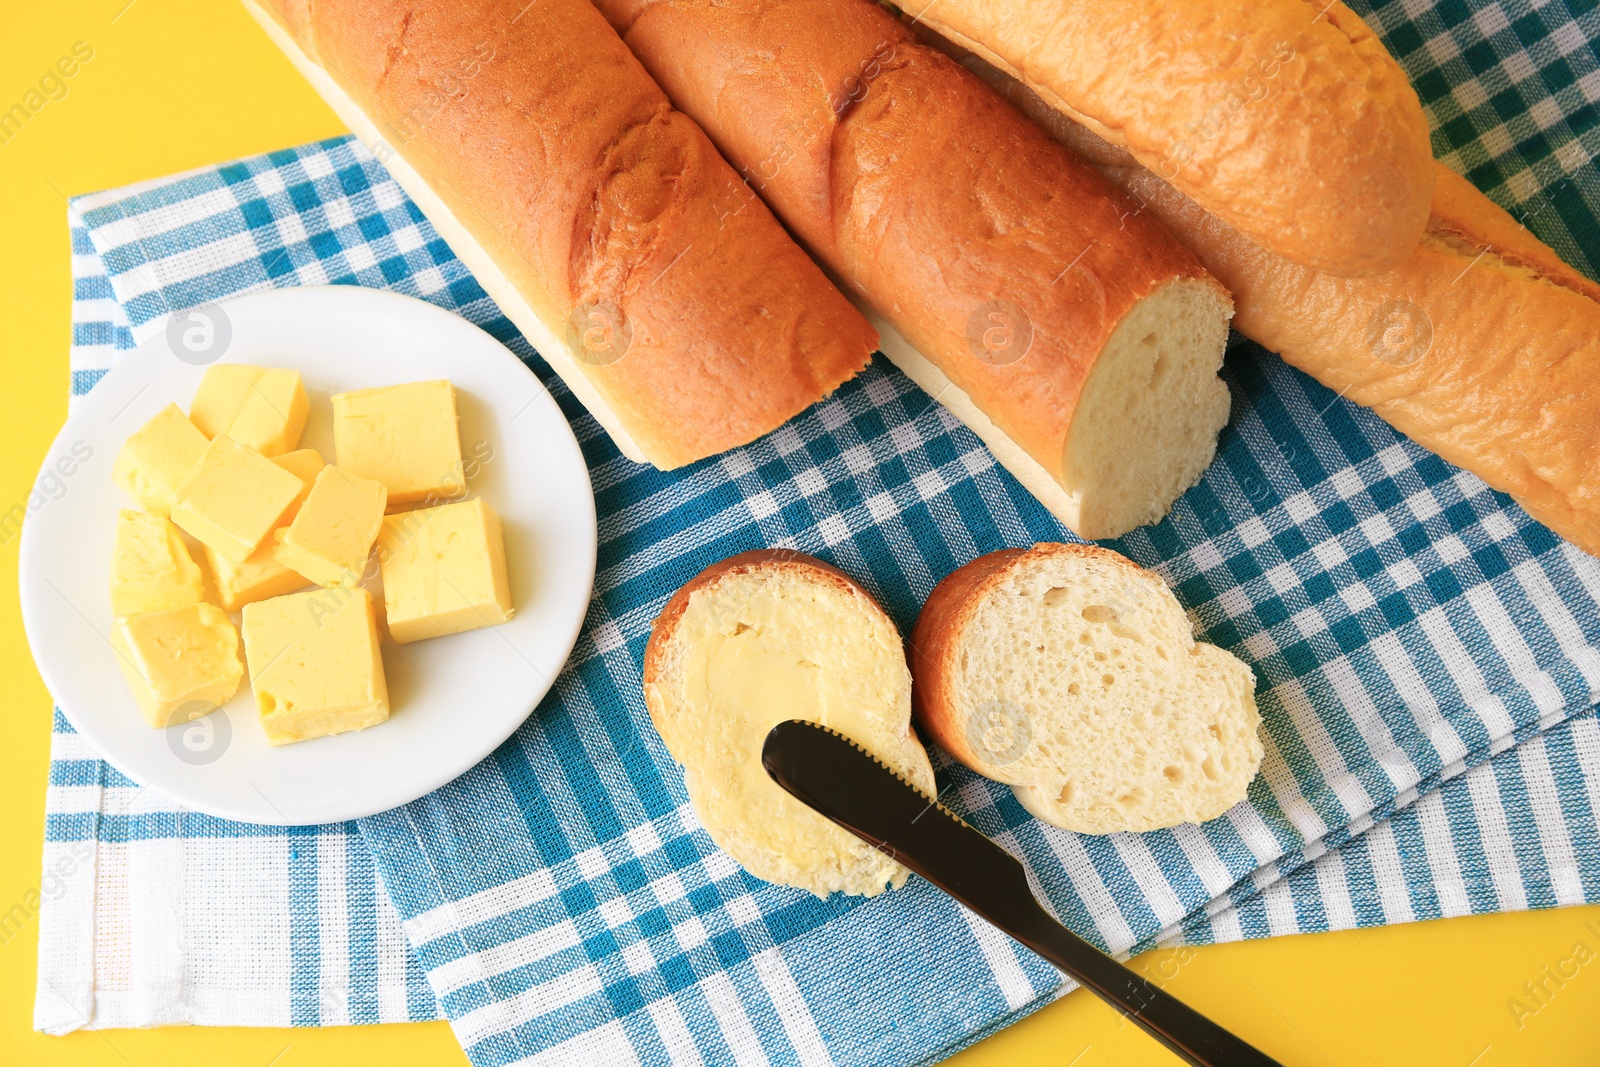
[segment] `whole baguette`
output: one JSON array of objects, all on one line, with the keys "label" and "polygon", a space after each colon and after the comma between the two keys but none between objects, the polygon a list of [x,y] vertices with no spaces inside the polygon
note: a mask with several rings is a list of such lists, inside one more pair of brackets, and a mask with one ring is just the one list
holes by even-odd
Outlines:
[{"label": "whole baguette", "polygon": [[1433,177],[1428,126],[1414,89],[1370,28],[1344,4],[1278,0],[936,0],[915,10],[919,20],[1025,83],[1051,105],[1130,153],[1208,211],[1288,261],[1345,275],[1370,274],[1396,265],[1417,245],[1427,218]]},{"label": "whole baguette", "polygon": [[698,121],[779,216],[885,326],[879,326],[885,353],[980,434],[1001,461],[1068,526],[1084,537],[1110,537],[1159,519],[1210,463],[1229,404],[1218,375],[1229,310],[1228,297],[1182,246],[1093,171],[948,57],[920,44],[902,22],[866,0],[597,0],[598,5],[678,106]]},{"label": "whole baguette", "polygon": [[872,328],[785,233],[689,118],[677,112],[587,0],[467,0],[457,3],[398,0],[264,0],[275,38],[354,128],[366,137],[495,298],[627,452],[663,468],[676,467],[750,441],[821,398],[865,365],[877,340]]},{"label": "whole baguette", "polygon": [[1578,272],[1463,178],[1440,163],[1424,241],[1398,266],[1379,275],[1345,280],[1317,272],[1260,247],[1116,148],[1055,111],[1027,88],[975,57],[966,62],[1065,143],[1073,146],[1177,233],[1235,294],[1235,328],[1338,393],[1371,409],[1408,437],[1512,497],[1535,519],[1588,553],[1600,556],[1600,286]]}]

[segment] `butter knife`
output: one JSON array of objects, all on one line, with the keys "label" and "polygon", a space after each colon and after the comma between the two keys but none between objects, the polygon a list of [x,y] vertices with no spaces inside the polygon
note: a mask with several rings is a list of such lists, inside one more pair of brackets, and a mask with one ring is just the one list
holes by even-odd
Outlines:
[{"label": "butter knife", "polygon": [[1019,861],[964,821],[916,789],[881,762],[834,730],[805,720],[780,722],[766,735],[761,757],[767,773],[791,795],[926,879],[1095,993],[1181,1058],[1200,1067],[1282,1067],[1275,1061],[1066,929],[1035,899]]}]

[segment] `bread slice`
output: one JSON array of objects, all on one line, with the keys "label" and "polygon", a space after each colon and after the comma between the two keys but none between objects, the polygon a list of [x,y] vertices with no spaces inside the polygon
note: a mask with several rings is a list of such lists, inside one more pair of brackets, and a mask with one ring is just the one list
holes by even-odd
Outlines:
[{"label": "bread slice", "polygon": [[759,755],[768,730],[781,721],[804,719],[833,727],[932,797],[936,790],[928,756],[911,728],[910,679],[899,631],[870,594],[843,573],[809,556],[785,550],[761,550],[733,556],[704,570],[672,596],[655,622],[645,655],[643,686],[648,711],[667,748],[683,768],[691,805],[715,843],[757,878],[825,895],[835,891],[870,896],[904,884],[909,871],[787,794],[766,774]]},{"label": "bread slice", "polygon": [[1226,651],[1194,640],[1186,614],[1159,576],[1106,549],[1088,545],[1042,543],[1029,550],[1007,549],[980,557],[946,577],[929,596],[911,639],[916,713],[923,730],[969,768],[1012,787],[1024,808],[1048,823],[1082,833],[1145,831],[1214,818],[1244,798],[1263,756],[1251,668]]}]

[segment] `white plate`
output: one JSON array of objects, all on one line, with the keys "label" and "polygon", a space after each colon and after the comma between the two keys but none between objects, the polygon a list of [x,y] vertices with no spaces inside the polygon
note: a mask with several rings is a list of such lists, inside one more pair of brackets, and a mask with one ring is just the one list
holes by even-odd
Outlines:
[{"label": "white plate", "polygon": [[273,748],[259,726],[248,679],[227,707],[193,724],[156,730],[144,723],[110,644],[109,564],[117,509],[134,506],[111,481],[111,466],[125,438],[170,401],[186,410],[209,361],[191,350],[208,342],[198,319],[176,325],[123,358],[77,406],[47,456],[23,529],[19,580],[24,623],[38,668],[61,710],[101,755],[125,774],[196,810],[255,823],[295,825],[349,820],[406,803],[450,781],[484,758],[523,722],[552,684],[576,640],[591,592],[597,548],[595,508],[586,464],[562,412],[535,376],[501,344],[469,322],[424,302],[377,290],[335,286],[286,288],[223,303],[209,344],[228,343],[217,361],[291,367],[301,371],[313,408],[304,443],[333,458],[330,393],[442,377],[455,383],[469,487],[503,518],[515,617],[505,625],[403,645],[384,643],[383,654],[392,718],[366,730]]}]

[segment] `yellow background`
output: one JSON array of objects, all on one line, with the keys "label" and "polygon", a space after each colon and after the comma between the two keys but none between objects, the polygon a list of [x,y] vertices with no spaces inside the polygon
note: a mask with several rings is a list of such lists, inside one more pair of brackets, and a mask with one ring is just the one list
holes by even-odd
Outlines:
[{"label": "yellow background", "polygon": [[[0,512],[23,499],[67,408],[70,281],[65,197],[341,133],[343,129],[237,5],[220,0],[100,0],[70,3],[4,0],[0,37],[0,109],[19,99],[75,41],[88,41],[96,54],[71,80],[67,97],[47,104],[0,152],[0,332],[4,346],[0,398]],[[1549,912],[1478,917],[1375,930],[1299,937],[1203,949],[1181,966],[1167,987],[1290,1065],[1416,1064],[1489,1067],[1511,1064],[1572,1065],[1600,1063],[1600,960],[1588,964],[1519,1029],[1507,1003],[1546,967],[1566,958],[1580,939],[1599,951],[1600,906]],[[30,1031],[38,929],[35,922],[0,946],[0,1064],[113,1065],[219,1064],[284,1067],[380,1062],[389,1067],[467,1063],[445,1023],[293,1031],[189,1028],[79,1033],[52,1039]],[[38,886],[51,705],[26,649],[16,603],[16,539],[0,549],[0,706],[8,727],[0,752],[0,914]],[[1076,993],[951,1061],[965,1067],[1168,1064],[1176,1061],[1085,993]],[[1141,957],[1141,966],[1171,971],[1173,953]]]}]

